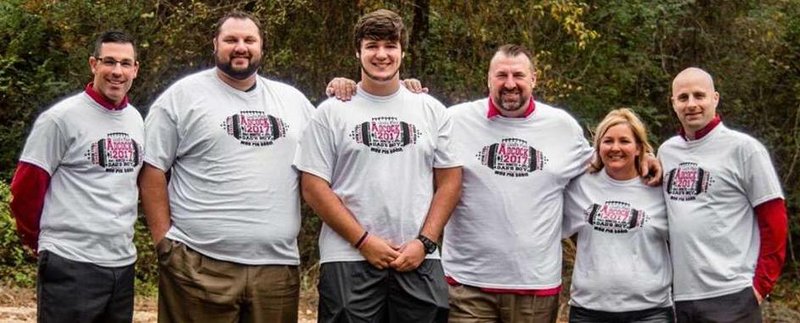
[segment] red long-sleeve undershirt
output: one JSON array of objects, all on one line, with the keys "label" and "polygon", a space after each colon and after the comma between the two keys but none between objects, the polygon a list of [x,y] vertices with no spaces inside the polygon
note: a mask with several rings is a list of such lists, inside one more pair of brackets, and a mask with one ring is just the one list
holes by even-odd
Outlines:
[{"label": "red long-sleeve undershirt", "polygon": [[38,247],[38,242],[40,222],[44,201],[45,195],[48,189],[50,181],[50,176],[48,172],[41,168],[32,164],[24,162],[19,162],[12,180],[10,189],[13,197],[10,204],[11,213],[16,220],[17,230],[24,245],[28,246],[35,251]]},{"label": "red long-sleeve undershirt", "polygon": [[781,273],[785,258],[786,242],[787,238],[788,224],[787,214],[784,199],[778,198],[766,202],[759,205],[754,208],[760,233],[760,248],[753,283],[754,288],[764,297],[770,293]]},{"label": "red long-sleeve undershirt", "polygon": [[[760,234],[760,248],[753,283],[754,288],[763,296],[769,295],[781,273],[785,258],[785,254],[788,226],[788,220],[784,200],[780,198],[777,198],[758,205],[754,209],[757,219],[758,226]],[[715,127],[721,123],[721,117],[717,114],[714,119],[702,129],[695,132],[695,139],[700,139],[712,131]],[[685,138],[685,132],[682,128],[679,134]]]},{"label": "red long-sleeve undershirt", "polygon": [[[13,177],[11,185],[12,200],[10,204],[11,212],[16,220],[18,232],[23,243],[36,251],[38,247],[38,240],[40,228],[40,222],[45,196],[49,186],[51,176],[47,171],[35,165],[20,161]],[[128,99],[127,94],[118,105],[110,101],[94,89],[92,82],[85,86],[85,93],[90,96],[93,100],[105,108],[111,110],[121,110],[128,106]]]}]

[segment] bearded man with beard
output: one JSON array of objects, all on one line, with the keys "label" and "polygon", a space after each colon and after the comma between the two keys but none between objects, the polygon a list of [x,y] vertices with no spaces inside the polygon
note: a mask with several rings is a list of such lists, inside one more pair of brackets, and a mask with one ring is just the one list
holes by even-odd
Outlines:
[{"label": "bearded man with beard", "polygon": [[144,158],[145,164],[139,178],[142,204],[157,252],[159,264],[159,322],[296,322],[299,291],[299,257],[297,238],[300,226],[300,198],[298,174],[291,166],[299,138],[314,108],[302,93],[290,86],[256,75],[262,56],[263,38],[258,20],[247,13],[232,12],[219,19],[213,39],[216,67],[190,75],[170,86],[152,105],[145,121],[147,151]]},{"label": "bearded man with beard", "polygon": [[[507,44],[498,48],[490,63],[487,81],[490,97],[450,107],[453,125],[451,139],[455,145],[457,157],[463,162],[462,194],[445,229],[442,247],[442,264],[449,287],[449,322],[474,322],[479,319],[491,322],[555,322],[558,314],[558,295],[561,289],[561,240],[563,193],[570,180],[583,173],[589,163],[592,151],[577,121],[565,111],[534,100],[533,93],[536,83],[536,75],[531,53],[521,45]],[[345,78],[336,78],[328,84],[328,93],[343,101],[350,100],[355,82]],[[640,166],[649,186],[660,185],[661,165],[652,155],[647,155]],[[405,84],[413,84],[412,89],[423,89],[417,80],[407,79]]]},{"label": "bearded man with beard", "polygon": [[[473,322],[479,318],[497,322],[556,322],[558,311],[558,296],[561,289],[561,269],[562,265],[561,238],[563,193],[570,180],[583,173],[592,155],[592,151],[578,122],[565,111],[535,100],[532,93],[537,81],[531,53],[523,46],[507,44],[498,49],[490,62],[487,81],[490,97],[449,107],[453,120],[453,139],[464,165],[462,195],[444,231],[442,262],[449,287],[450,305],[450,322]],[[660,177],[660,165],[650,155],[642,165],[648,175],[651,168],[657,174],[650,184],[655,185]]]}]

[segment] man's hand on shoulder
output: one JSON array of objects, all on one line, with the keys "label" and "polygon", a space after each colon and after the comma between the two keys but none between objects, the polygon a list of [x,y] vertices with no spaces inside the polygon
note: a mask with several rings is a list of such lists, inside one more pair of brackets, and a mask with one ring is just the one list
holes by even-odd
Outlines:
[{"label": "man's hand on shoulder", "polygon": [[[342,77],[335,77],[326,85],[326,96],[331,97],[335,97],[339,100],[345,102],[350,100],[357,90],[357,83],[350,79]],[[409,79],[401,80],[401,84],[413,93],[428,93],[429,89],[427,87],[423,87],[421,83],[418,79],[410,78]]]},{"label": "man's hand on shoulder", "polygon": [[334,96],[341,101],[349,101],[356,92],[357,85],[356,82],[350,79],[341,77],[336,77],[329,82],[326,88],[326,96],[330,97]]},{"label": "man's hand on shoulder", "polygon": [[660,161],[651,153],[646,153],[642,160],[640,167],[640,172],[641,172],[643,181],[649,186],[655,187],[661,185],[663,172],[662,165]]},{"label": "man's hand on shoulder", "polygon": [[401,81],[401,82],[407,89],[413,93],[428,93],[429,89],[427,87],[423,87],[420,80],[413,78],[409,78],[407,79]]}]

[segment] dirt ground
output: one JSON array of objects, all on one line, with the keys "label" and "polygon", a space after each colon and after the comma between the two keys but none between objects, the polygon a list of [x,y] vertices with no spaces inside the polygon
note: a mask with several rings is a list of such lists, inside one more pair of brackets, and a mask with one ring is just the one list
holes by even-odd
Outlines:
[{"label": "dirt ground", "polygon": [[[4,286],[0,285],[0,322],[7,323],[36,322],[36,301],[35,290]],[[139,297],[135,297],[134,322],[139,323],[157,322],[157,305],[155,297]],[[300,323],[309,323],[316,322],[316,295],[310,295],[310,293],[302,293],[301,298],[298,315]]]},{"label": "dirt ground", "polygon": [[[36,322],[36,299],[34,290],[0,285],[0,322],[7,323]],[[800,322],[800,313],[778,304],[767,304],[762,306],[764,317],[764,322],[782,322],[793,323]],[[137,297],[135,301],[134,322],[138,323],[157,322],[157,306],[155,297]],[[300,323],[309,323],[316,322],[317,295],[312,291],[310,292],[301,292],[298,316]],[[567,309],[566,302],[562,300],[559,322],[566,322],[566,313]]]}]

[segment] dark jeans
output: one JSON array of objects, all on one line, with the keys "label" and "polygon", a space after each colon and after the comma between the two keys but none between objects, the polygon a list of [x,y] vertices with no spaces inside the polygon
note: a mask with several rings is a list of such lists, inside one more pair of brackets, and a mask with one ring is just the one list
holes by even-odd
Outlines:
[{"label": "dark jeans", "polygon": [[365,261],[323,263],[321,267],[319,286],[319,300],[318,323],[375,322],[412,322],[416,323],[439,322],[447,322],[448,312],[448,287],[444,279],[444,274],[439,260],[426,259],[416,270],[408,272],[399,272],[392,270],[379,270]]},{"label": "dark jeans", "polygon": [[711,322],[718,323],[761,323],[762,319],[759,305],[753,291],[752,287],[748,287],[735,293],[707,299],[684,301],[680,301],[675,303],[677,322],[682,323],[694,322],[699,323]]},{"label": "dark jeans", "polygon": [[131,322],[133,313],[134,287],[134,265],[119,267],[104,267],[88,263],[78,262],[67,259],[45,250],[39,254],[37,285],[37,317],[39,322]]},{"label": "dark jeans", "polygon": [[569,322],[572,323],[670,323],[674,322],[674,315],[672,307],[655,308],[637,311],[617,312],[613,312],[597,311],[579,307],[571,306],[569,313]]}]

